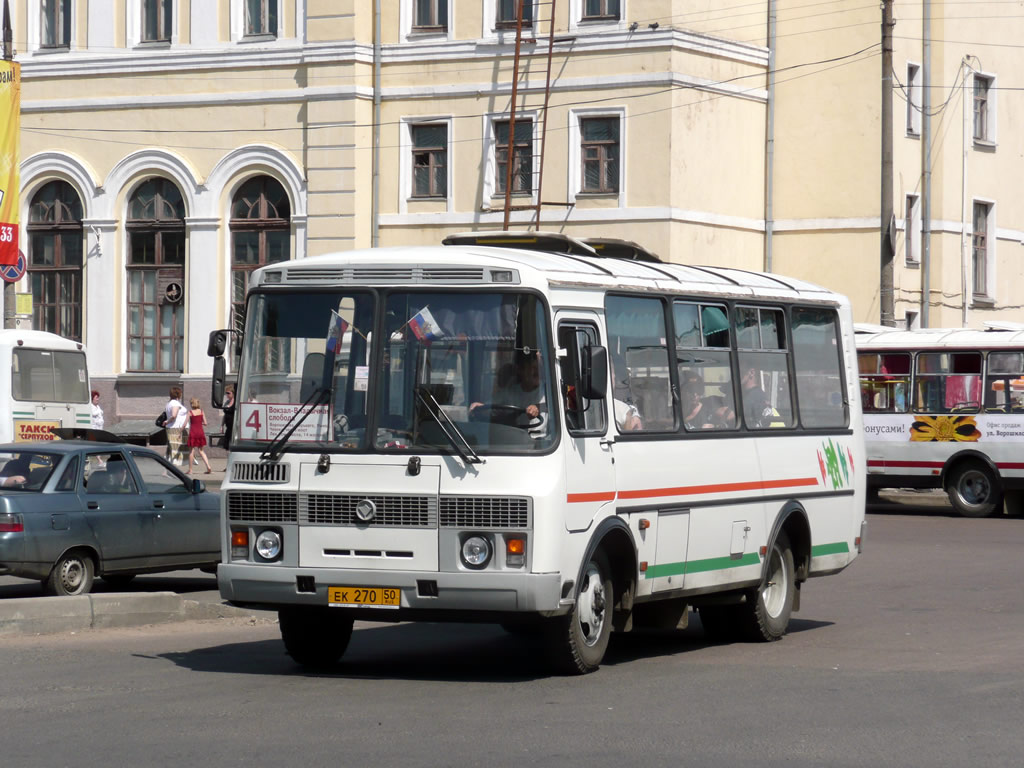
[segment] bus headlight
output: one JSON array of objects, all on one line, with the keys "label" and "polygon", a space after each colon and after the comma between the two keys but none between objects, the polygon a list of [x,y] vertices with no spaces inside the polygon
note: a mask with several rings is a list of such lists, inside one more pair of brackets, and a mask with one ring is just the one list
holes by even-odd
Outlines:
[{"label": "bus headlight", "polygon": [[485,567],[491,559],[492,551],[492,547],[489,541],[486,537],[479,535],[470,535],[463,540],[461,550],[461,557],[464,564],[468,567],[474,569],[481,569]]},{"label": "bus headlight", "polygon": [[265,560],[275,560],[280,555],[281,549],[281,536],[277,531],[271,530],[264,530],[257,536],[255,544],[255,549],[258,555]]}]

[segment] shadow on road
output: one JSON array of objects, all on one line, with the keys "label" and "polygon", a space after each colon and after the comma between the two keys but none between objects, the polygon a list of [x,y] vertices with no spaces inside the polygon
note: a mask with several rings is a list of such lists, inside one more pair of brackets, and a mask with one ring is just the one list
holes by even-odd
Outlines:
[{"label": "shadow on road", "polygon": [[[178,572],[185,575],[168,576],[159,574],[138,576],[127,585],[114,587],[104,582],[102,578],[95,578],[91,594],[122,593],[174,592],[182,595],[213,590],[217,590],[216,576],[196,570]],[[0,600],[14,598],[44,596],[44,590],[40,581],[10,577],[3,577],[0,583]]]}]

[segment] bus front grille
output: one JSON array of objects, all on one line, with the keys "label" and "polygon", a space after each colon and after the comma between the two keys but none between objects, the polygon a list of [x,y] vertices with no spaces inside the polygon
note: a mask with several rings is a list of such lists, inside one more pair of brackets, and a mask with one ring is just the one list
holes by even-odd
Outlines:
[{"label": "bus front grille", "polygon": [[[316,493],[303,493],[301,497],[301,522],[309,524],[355,526],[379,526],[417,528],[437,528],[437,497],[429,496],[380,495]],[[373,516],[367,520],[360,519],[356,513],[357,504],[365,500],[373,502],[374,507]]]},{"label": "bus front grille", "polygon": [[286,523],[297,521],[297,496],[294,492],[288,493],[275,493],[244,491],[228,491],[226,495],[227,499],[227,512],[229,520],[269,523],[271,522]]},{"label": "bus front grille", "polygon": [[485,497],[463,496],[442,496],[440,502],[440,527],[445,528],[479,528],[528,529],[530,525],[530,499],[526,497]]},{"label": "bus front grille", "polygon": [[262,483],[288,483],[290,465],[285,463],[253,462],[236,462],[232,466],[231,473],[232,481]]}]

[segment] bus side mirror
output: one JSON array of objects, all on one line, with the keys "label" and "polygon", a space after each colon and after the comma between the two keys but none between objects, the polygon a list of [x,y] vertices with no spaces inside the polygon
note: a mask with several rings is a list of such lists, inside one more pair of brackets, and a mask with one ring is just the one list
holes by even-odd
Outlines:
[{"label": "bus side mirror", "polygon": [[303,366],[300,384],[299,400],[304,402],[312,396],[315,389],[322,386],[325,381],[330,382],[330,375],[324,371],[325,359],[325,353],[311,352],[306,355]]},{"label": "bus side mirror", "polygon": [[602,346],[593,345],[582,348],[581,393],[584,398],[590,400],[603,400],[607,394],[608,364],[607,349]]},{"label": "bus side mirror", "polygon": [[212,408],[223,408],[223,403],[225,390],[226,362],[224,356],[215,356],[213,363],[213,373],[211,397]]},{"label": "bus side mirror", "polygon": [[215,330],[210,332],[209,336],[207,353],[209,357],[218,357],[223,355],[225,351],[227,343],[227,335],[229,333],[225,330]]}]

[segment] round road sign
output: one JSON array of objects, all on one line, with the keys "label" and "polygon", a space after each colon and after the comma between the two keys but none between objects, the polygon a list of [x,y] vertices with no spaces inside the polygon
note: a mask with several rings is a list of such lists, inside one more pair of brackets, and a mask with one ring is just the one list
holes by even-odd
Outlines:
[{"label": "round road sign", "polygon": [[6,265],[0,266],[0,277],[7,282],[15,282],[21,279],[25,272],[27,263],[24,253],[19,250],[18,260],[16,265]]}]

